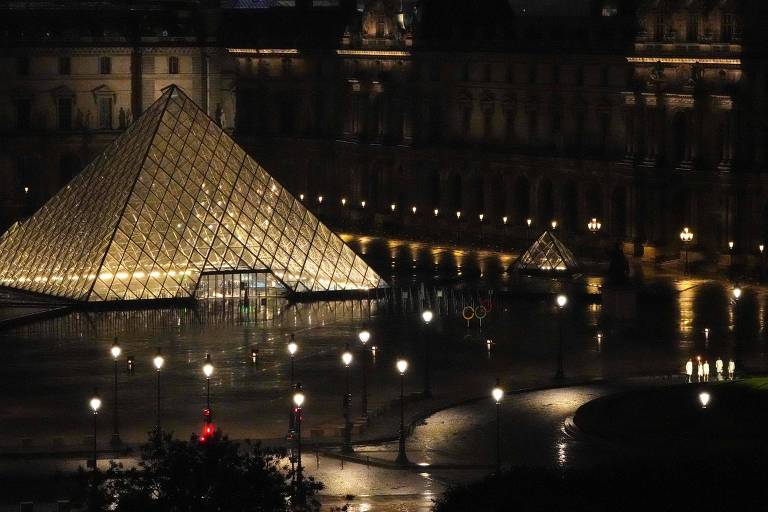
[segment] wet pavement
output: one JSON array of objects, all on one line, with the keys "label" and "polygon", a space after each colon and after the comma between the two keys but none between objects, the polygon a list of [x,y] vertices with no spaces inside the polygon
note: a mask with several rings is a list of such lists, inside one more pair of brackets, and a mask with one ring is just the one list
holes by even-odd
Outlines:
[{"label": "wet pavement", "polygon": [[[483,325],[461,319],[461,304],[487,296],[489,287],[502,293],[520,285],[503,272],[514,254],[465,250],[370,238],[350,240],[377,268],[390,267],[390,281],[409,293],[408,297],[261,306],[224,300],[204,302],[194,308],[81,312],[1,331],[4,400],[0,403],[0,453],[82,449],[93,428],[87,402],[97,386],[105,404],[99,416],[99,443],[105,447],[113,428],[112,361],[108,350],[117,336],[126,356],[135,357],[135,374],[127,374],[123,357],[119,365],[119,430],[124,441],[140,443],[155,423],[156,374],[150,362],[160,346],[167,361],[161,373],[161,419],[163,427],[184,438],[201,427],[206,385],[201,369],[206,353],[210,351],[215,367],[211,388],[215,423],[233,438],[280,439],[286,434],[290,395],[290,360],[285,346],[293,333],[300,347],[295,360],[295,380],[303,383],[306,396],[304,433],[341,427],[344,374],[340,356],[348,342],[356,355],[352,367],[353,417],[361,414],[361,347],[355,335],[363,328],[370,329],[377,354],[368,361],[369,410],[376,413],[366,433],[355,440],[390,438],[397,434],[399,384],[393,363],[404,355],[412,362],[405,381],[408,420],[427,416],[425,425],[417,427],[407,443],[412,462],[447,464],[470,460],[478,469],[405,471],[347,463],[341,472],[339,459],[322,457],[317,476],[327,484],[326,494],[334,501],[347,494],[360,496],[376,510],[428,510],[431,498],[452,481],[464,481],[484,474],[494,459],[494,408],[489,398],[430,414],[434,410],[487,396],[497,377],[507,389],[553,385],[560,320],[563,324],[565,372],[571,382],[605,378],[611,383],[509,396],[502,407],[505,463],[557,467],[591,463],[598,458],[591,448],[585,450],[562,431],[562,421],[585,401],[614,389],[615,383],[637,375],[678,375],[686,358],[699,352],[707,357],[737,355],[739,368],[762,369],[766,363],[761,336],[744,342],[736,338],[741,325],[764,317],[765,291],[756,287],[753,311],[742,312],[728,297],[731,288],[718,283],[725,301],[702,299],[706,281],[645,270],[649,290],[656,286],[664,292],[638,304],[638,319],[632,326],[607,322],[598,303],[574,300],[560,319],[549,297],[497,296]],[[393,457],[392,443],[358,446],[363,455],[385,459]],[[420,323],[420,311],[429,305],[437,316],[427,329]],[[429,367],[434,398],[424,399],[425,368]],[[584,289],[599,287],[600,278],[587,278],[580,286]],[[258,363],[251,362],[251,348],[259,348]],[[704,339],[703,326],[711,324],[711,335]],[[437,301],[436,285],[445,295]]]}]

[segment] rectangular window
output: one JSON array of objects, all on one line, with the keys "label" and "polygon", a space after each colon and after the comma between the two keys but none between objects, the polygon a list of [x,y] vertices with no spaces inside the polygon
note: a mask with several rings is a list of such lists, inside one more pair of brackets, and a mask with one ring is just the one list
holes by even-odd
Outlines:
[{"label": "rectangular window", "polygon": [[170,56],[168,59],[168,73],[171,74],[178,74],[179,72],[179,61],[178,57],[174,56]]},{"label": "rectangular window", "polygon": [[58,128],[61,130],[70,130],[72,127],[72,98],[66,97],[68,98],[58,98],[57,102],[58,124]]},{"label": "rectangular window", "polygon": [[723,42],[731,42],[733,38],[734,30],[734,20],[733,15],[729,14],[724,14],[722,17],[721,38]]},{"label": "rectangular window", "polygon": [[698,42],[699,32],[699,14],[690,14],[688,19],[687,32],[687,41],[693,43]]},{"label": "rectangular window", "polygon": [[31,100],[24,98],[16,101],[16,124],[18,129],[29,129],[31,126]]},{"label": "rectangular window", "polygon": [[99,111],[99,129],[112,129],[113,125],[112,120],[112,115],[113,99],[110,97],[99,97],[98,101]]},{"label": "rectangular window", "polygon": [[663,15],[657,15],[655,19],[654,36],[654,41],[663,41],[666,33],[665,26],[665,21]]},{"label": "rectangular window", "polygon": [[100,74],[111,74],[111,58],[104,56],[105,57],[100,57],[99,62],[99,70]]},{"label": "rectangular window", "polygon": [[60,75],[71,75],[71,60],[69,56],[64,56],[59,58],[58,65],[58,71]]},{"label": "rectangular window", "polygon": [[16,71],[18,76],[28,76],[30,69],[30,59],[27,57],[18,57],[16,61]]}]

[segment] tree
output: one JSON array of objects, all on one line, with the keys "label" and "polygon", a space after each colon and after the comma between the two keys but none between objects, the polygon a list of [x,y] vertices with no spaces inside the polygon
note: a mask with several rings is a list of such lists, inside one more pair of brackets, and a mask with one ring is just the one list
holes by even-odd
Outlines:
[{"label": "tree", "polygon": [[[311,478],[305,479],[302,493],[297,493],[291,483],[292,473],[288,468],[280,465],[286,450],[265,450],[260,444],[247,441],[242,445],[230,440],[217,430],[215,435],[202,442],[194,435],[187,441],[173,440],[170,434],[159,436],[152,435],[149,442],[142,447],[141,459],[136,466],[128,468],[112,461],[109,470],[88,472],[81,470],[80,494],[77,501],[85,502],[91,511],[114,510],[120,512],[239,512],[265,512],[291,510],[318,510],[320,505],[313,496],[324,486]],[[292,503],[293,495],[306,496],[306,503]]]}]

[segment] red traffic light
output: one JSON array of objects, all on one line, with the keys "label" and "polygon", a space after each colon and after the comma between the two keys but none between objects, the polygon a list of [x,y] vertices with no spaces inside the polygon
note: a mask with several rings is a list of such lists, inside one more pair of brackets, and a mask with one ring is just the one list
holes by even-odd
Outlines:
[{"label": "red traffic light", "polygon": [[215,429],[214,425],[211,423],[206,423],[203,427],[201,433],[199,437],[199,442],[202,443],[206,442],[207,439],[213,436]]}]

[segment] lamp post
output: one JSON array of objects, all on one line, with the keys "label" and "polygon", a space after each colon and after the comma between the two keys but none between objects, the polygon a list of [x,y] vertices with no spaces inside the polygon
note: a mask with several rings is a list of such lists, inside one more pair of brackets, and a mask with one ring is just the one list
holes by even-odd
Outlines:
[{"label": "lamp post", "polygon": [[433,314],[431,310],[424,310],[421,316],[427,331],[424,338],[425,346],[424,383],[423,394],[427,399],[432,397],[430,369],[430,344],[431,338],[429,330],[429,325],[433,318]]},{"label": "lamp post", "polygon": [[733,279],[733,257],[734,241],[729,241],[728,243],[729,255],[729,275],[730,279]]},{"label": "lamp post", "polygon": [[550,225],[553,231],[557,229],[558,224],[557,220],[552,220]]},{"label": "lamp post", "polygon": [[[295,335],[291,334],[290,341],[287,346],[287,348],[290,358],[290,389],[293,390],[294,388],[294,356],[298,349],[298,345],[295,341]],[[292,410],[289,414],[289,432],[293,432],[295,428],[295,415]]]},{"label": "lamp post", "polygon": [[496,384],[491,393],[493,399],[494,399],[496,407],[496,471],[499,472],[501,467],[501,443],[500,428],[501,430],[500,412],[501,402],[504,395],[504,391],[500,385],[500,381],[497,377]]},{"label": "lamp post", "polygon": [[408,362],[404,359],[399,359],[396,364],[396,367],[400,375],[400,418],[399,441],[398,455],[395,462],[400,465],[405,465],[409,464],[405,449],[405,437],[404,414],[404,377],[408,367]]},{"label": "lamp post", "polygon": [[765,245],[761,243],[758,247],[760,254],[760,281],[764,281],[764,253]]},{"label": "lamp post", "polygon": [[[205,363],[202,368],[204,374],[206,378],[206,408],[210,411],[211,407],[210,402],[210,379],[214,371],[214,367],[212,363],[210,353],[207,353],[206,356]],[[208,421],[210,421],[210,415],[208,415]]]},{"label": "lamp post", "polygon": [[532,221],[531,217],[526,219],[527,233],[527,242],[529,246],[531,243],[531,231]]},{"label": "lamp post", "polygon": [[290,356],[290,383],[291,389],[293,389],[294,379],[294,356],[298,349],[298,345],[295,341],[295,335],[291,334],[290,341],[287,346],[287,349]]},{"label": "lamp post", "polygon": [[117,337],[115,337],[110,352],[113,358],[114,379],[113,386],[114,393],[113,395],[114,399],[113,410],[113,433],[109,444],[114,447],[121,445],[121,439],[119,433],[118,402],[118,359],[122,352],[122,350],[118,343]]},{"label": "lamp post", "polygon": [[371,336],[369,331],[364,330],[358,333],[358,338],[363,347],[362,356],[362,395],[361,400],[362,416],[366,418],[368,417],[368,407],[367,384],[367,369],[368,357],[367,344]]},{"label": "lamp post", "polygon": [[303,498],[303,490],[302,481],[303,477],[302,458],[301,432],[302,412],[302,407],[305,400],[305,396],[302,389],[301,383],[296,383],[295,390],[293,396],[294,409],[293,412],[295,416],[293,422],[295,426],[296,435],[295,435],[297,455],[296,480],[297,490],[297,499],[302,500]]},{"label": "lamp post", "polygon": [[693,239],[693,234],[688,227],[684,227],[679,236],[683,244],[684,250],[684,273],[687,274],[689,273],[688,252],[689,245]]},{"label": "lamp post", "polygon": [[159,439],[161,432],[161,411],[160,407],[161,403],[160,386],[160,374],[165,361],[160,348],[158,348],[156,355],[153,360],[153,364],[156,369],[156,422],[155,429]]},{"label": "lamp post", "polygon": [[563,351],[563,346],[564,342],[563,337],[563,319],[564,309],[567,304],[568,300],[565,295],[562,294],[557,296],[556,301],[558,309],[558,322],[559,336],[558,349],[557,362],[556,379],[560,380],[564,378]]},{"label": "lamp post", "polygon": [[97,420],[98,412],[102,404],[101,400],[98,393],[98,389],[94,388],[94,394],[89,403],[90,406],[93,412],[93,451],[91,464],[94,471],[96,471],[97,467]]},{"label": "lamp post", "polygon": [[350,414],[351,397],[350,386],[350,366],[353,360],[353,356],[347,344],[345,351],[342,355],[342,361],[345,367],[346,392],[345,392],[343,404],[344,426],[344,435],[342,447],[342,453],[353,453],[353,449],[351,443],[351,432],[352,428]]},{"label": "lamp post", "polygon": [[736,286],[732,291],[733,296],[735,301],[738,301],[740,298],[742,294],[742,291],[740,287]]}]

